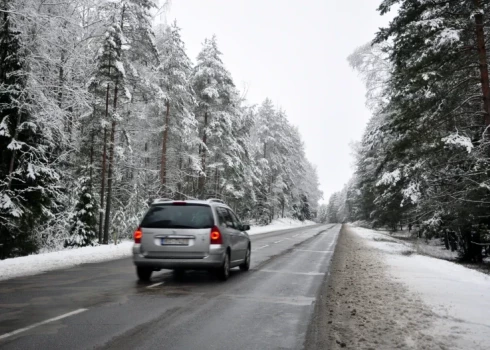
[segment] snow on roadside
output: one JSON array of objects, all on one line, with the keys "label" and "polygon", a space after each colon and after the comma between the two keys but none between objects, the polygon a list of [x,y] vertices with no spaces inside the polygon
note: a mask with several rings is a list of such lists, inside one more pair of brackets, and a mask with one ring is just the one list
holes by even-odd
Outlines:
[{"label": "snow on roadside", "polygon": [[[404,242],[393,240],[389,242],[381,240],[389,238],[375,231],[361,228],[352,227],[356,233],[374,247],[385,253],[383,257],[388,266],[392,278],[404,284],[410,292],[419,295],[438,317],[434,325],[434,333],[438,336],[446,336],[453,340],[458,349],[482,349],[487,348],[487,343],[490,332],[490,320],[483,310],[488,310],[490,306],[490,276],[451,262],[417,254],[411,247]],[[403,254],[408,251],[412,252],[409,254]]]},{"label": "snow on roadside", "polygon": [[385,250],[387,252],[395,252],[405,254],[415,253],[441,259],[450,260],[455,260],[458,255],[457,251],[446,250],[444,246],[440,244],[438,239],[429,240],[426,244],[424,239],[418,239],[412,242],[403,241],[398,239],[400,237],[408,238],[409,234],[401,236],[399,235],[391,235],[370,229],[359,227],[355,227],[356,232],[361,233],[365,238],[369,238],[373,245],[378,248]]},{"label": "snow on roadside", "polygon": [[420,239],[414,243],[414,248],[418,254],[427,255],[431,257],[448,260],[453,261],[457,259],[458,255],[458,251],[452,251],[445,249],[444,245],[438,243],[441,241],[437,239],[430,240],[427,244]]},{"label": "snow on roadside", "polygon": [[253,235],[265,233],[274,231],[290,229],[305,226],[309,226],[317,224],[312,221],[307,221],[301,222],[301,221],[289,218],[282,218],[280,219],[273,220],[271,224],[264,226],[252,226],[250,231],[248,231],[248,235]]},{"label": "snow on roadside", "polygon": [[414,249],[407,243],[392,238],[385,234],[369,229],[357,227],[352,227],[356,233],[357,233],[368,240],[367,242],[369,245],[382,250],[388,253],[405,254],[410,254],[414,252]]},{"label": "snow on roadside", "polygon": [[10,279],[16,277],[33,275],[49,271],[73,267],[85,263],[93,263],[100,262],[128,257],[132,254],[131,248],[134,242],[130,241],[124,241],[117,245],[113,244],[62,250],[62,251],[38,254],[15,258],[0,260],[0,280]]},{"label": "snow on roadside", "polygon": [[[133,241],[125,241],[117,245],[105,245],[70,249],[54,252],[44,253],[15,258],[0,260],[0,281],[17,277],[33,275],[43,273],[49,271],[68,268],[87,263],[93,263],[119,259],[131,256]],[[253,235],[298,227],[314,225],[315,223],[311,221],[302,222],[298,220],[288,219],[278,219],[273,221],[270,225],[262,226],[252,227],[248,234]]]}]

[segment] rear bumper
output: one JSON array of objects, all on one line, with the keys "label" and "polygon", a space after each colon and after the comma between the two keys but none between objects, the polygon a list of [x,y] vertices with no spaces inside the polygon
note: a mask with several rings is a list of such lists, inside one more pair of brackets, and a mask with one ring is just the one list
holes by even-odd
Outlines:
[{"label": "rear bumper", "polygon": [[226,248],[221,246],[212,247],[209,253],[204,258],[194,259],[177,259],[155,258],[148,258],[141,254],[139,243],[133,246],[133,261],[135,266],[140,267],[147,267],[157,269],[192,269],[196,270],[201,269],[210,269],[219,267],[222,265],[225,256]]}]

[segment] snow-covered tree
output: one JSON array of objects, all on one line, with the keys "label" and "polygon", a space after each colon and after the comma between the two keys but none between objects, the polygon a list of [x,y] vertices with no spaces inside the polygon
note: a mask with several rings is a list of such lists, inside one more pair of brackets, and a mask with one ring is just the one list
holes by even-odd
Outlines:
[{"label": "snow-covered tree", "polygon": [[165,97],[162,116],[163,122],[163,128],[162,149],[160,169],[160,180],[165,187],[164,191],[168,194],[185,192],[183,179],[185,172],[191,172],[199,166],[195,161],[194,153],[198,146],[197,121],[194,115],[195,100],[191,84],[192,64],[185,51],[185,46],[180,35],[180,29],[175,21],[170,27],[161,27],[158,36],[158,48],[160,56],[160,65],[158,66],[159,84]]},{"label": "snow-covered tree", "polygon": [[224,162],[223,157],[228,157],[227,161],[233,161],[233,154],[229,154],[228,151],[236,152],[235,140],[232,135],[232,131],[237,113],[238,96],[231,75],[225,67],[221,58],[222,53],[218,49],[216,36],[206,39],[198,56],[192,79],[198,105],[195,112],[199,122],[200,134],[202,138],[199,152],[201,159],[201,169],[197,189],[197,193],[202,196],[206,193],[206,184],[211,185],[208,180]]},{"label": "snow-covered tree", "polygon": [[73,215],[70,219],[69,223],[70,227],[70,236],[65,242],[65,246],[76,247],[80,247],[93,245],[97,238],[97,218],[98,212],[97,203],[92,192],[92,184],[90,178],[86,176],[82,176],[79,180],[76,190],[79,197],[79,199],[75,207]]},{"label": "snow-covered tree", "polygon": [[300,196],[300,215],[299,219],[302,221],[309,220],[311,220],[312,217],[310,207],[307,196],[303,194],[303,195]]},{"label": "snow-covered tree", "polygon": [[468,260],[479,260],[472,242],[481,240],[489,223],[487,213],[490,196],[488,182],[488,142],[487,129],[490,124],[490,93],[486,44],[489,3],[481,1],[452,2],[393,0],[383,0],[379,9],[382,15],[397,6],[397,14],[387,27],[380,30],[372,45],[367,45],[357,50],[348,60],[360,74],[367,87],[367,103],[371,108],[373,116],[357,149],[356,174],[343,200],[353,220],[369,220],[375,225],[396,229],[400,223],[419,223],[422,232],[429,236],[444,230],[456,231],[460,237],[462,257]]},{"label": "snow-covered tree", "polygon": [[321,223],[327,223],[328,221],[328,208],[326,204],[319,205],[317,217],[317,221]]},{"label": "snow-covered tree", "polygon": [[37,250],[39,242],[36,231],[43,220],[47,220],[54,215],[62,193],[59,187],[60,175],[54,167],[58,162],[57,158],[59,142],[56,122],[49,124],[53,129],[45,129],[49,116],[39,109],[42,102],[33,98],[39,96],[30,66],[27,64],[32,58],[24,40],[22,24],[14,16],[16,6],[8,1],[2,1],[0,11],[0,155],[0,240],[2,244],[2,257],[32,253]]},{"label": "snow-covered tree", "polygon": [[271,105],[271,116],[265,116],[247,102],[234,85],[231,74],[227,71],[215,37],[206,40],[194,66],[187,56],[177,24],[152,26],[156,0],[53,0],[48,3],[42,0],[0,0],[0,232],[0,258],[29,254],[41,248],[45,250],[62,248],[63,244],[76,246],[91,244],[95,225],[100,244],[131,234],[152,198],[163,195],[175,198],[204,198],[212,196],[224,199],[244,218],[268,224],[273,218],[298,214],[308,216],[303,195],[307,197],[310,211],[314,213],[320,195],[316,170],[306,159],[300,133],[288,122],[285,112]]}]

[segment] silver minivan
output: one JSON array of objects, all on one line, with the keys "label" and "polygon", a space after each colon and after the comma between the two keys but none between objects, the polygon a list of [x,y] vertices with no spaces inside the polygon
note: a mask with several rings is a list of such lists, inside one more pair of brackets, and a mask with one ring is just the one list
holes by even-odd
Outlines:
[{"label": "silver minivan", "polygon": [[243,271],[248,271],[250,267],[251,255],[251,241],[246,231],[250,230],[250,226],[242,224],[232,209],[219,199],[175,201],[166,199],[161,199],[153,202],[134,234],[133,259],[139,280],[150,281],[152,272],[162,269],[173,269],[178,275],[186,270],[192,270],[203,269],[215,272],[221,280],[228,280],[230,269],[237,266]]}]

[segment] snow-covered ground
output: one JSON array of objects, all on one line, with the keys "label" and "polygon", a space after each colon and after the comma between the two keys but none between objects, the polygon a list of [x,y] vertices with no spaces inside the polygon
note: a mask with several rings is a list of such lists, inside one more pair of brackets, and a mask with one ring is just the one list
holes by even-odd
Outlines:
[{"label": "snow-covered ground", "polygon": [[436,258],[455,261],[458,257],[458,251],[452,251],[445,249],[445,247],[440,241],[440,239],[435,239],[429,240],[426,244],[422,238],[413,243],[413,247],[418,254],[425,255]]},{"label": "snow-covered ground", "polygon": [[[412,235],[407,231],[401,231],[394,233],[390,233],[387,231],[378,231],[360,227],[356,227],[356,231],[364,233],[365,237],[369,237],[374,241],[378,242],[393,243],[397,246],[397,249],[403,249],[407,255],[409,251],[415,253],[441,259],[450,260],[456,260],[459,252],[447,250],[440,239],[435,238],[427,241],[422,238],[411,239]],[[393,245],[391,244],[387,244],[387,248]],[[377,246],[383,246],[383,244],[378,244]],[[354,223],[353,226],[357,226]]]},{"label": "snow-covered ground", "polygon": [[417,254],[417,250],[411,244],[388,237],[384,234],[364,228],[352,227],[357,234],[366,240],[369,244],[385,254],[381,254],[388,267],[392,279],[402,283],[410,292],[419,296],[437,317],[434,321],[432,335],[437,338],[446,337],[454,345],[450,348],[463,349],[485,349],[490,335],[490,319],[485,311],[490,309],[490,276],[484,274],[451,262]]},{"label": "snow-covered ground", "polygon": [[[0,280],[23,276],[33,275],[53,270],[73,267],[85,263],[94,263],[123,258],[131,256],[132,241],[124,241],[119,244],[115,245],[114,244],[90,247],[67,249],[61,251],[38,254],[22,257],[3,260],[0,260]],[[249,233],[252,235],[315,224],[314,222],[302,222],[291,219],[277,219],[272,222],[272,225],[252,227]]]},{"label": "snow-covered ground", "polygon": [[0,280],[23,276],[33,275],[53,270],[73,267],[85,263],[94,263],[123,258],[131,255],[132,241],[124,241],[116,245],[113,244],[90,247],[67,249],[61,251],[38,254],[22,257],[0,260]]},{"label": "snow-covered ground", "polygon": [[316,224],[315,222],[311,221],[307,221],[301,222],[301,221],[289,218],[279,218],[281,219],[276,219],[272,221],[272,223],[266,226],[252,226],[250,231],[248,231],[249,235],[253,235],[265,233],[275,231],[288,229],[300,227],[305,226],[310,226]]}]

